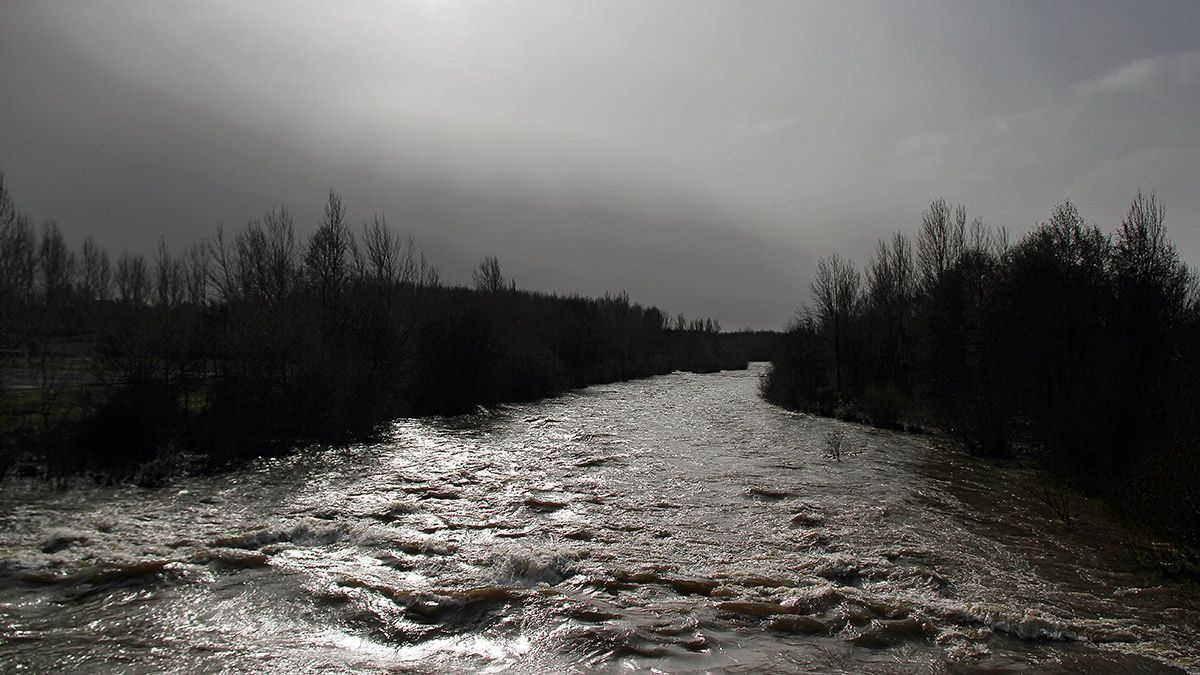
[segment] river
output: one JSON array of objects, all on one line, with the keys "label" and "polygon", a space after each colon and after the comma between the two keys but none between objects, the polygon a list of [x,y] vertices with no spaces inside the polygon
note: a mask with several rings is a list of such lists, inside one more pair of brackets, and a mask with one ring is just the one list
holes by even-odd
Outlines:
[{"label": "river", "polygon": [[[0,671],[373,672],[725,671],[730,672],[1145,672],[1200,671],[1200,594],[1195,586],[1165,580],[1133,562],[1128,534],[1091,502],[1075,498],[1069,527],[1038,499],[1034,476],[1008,464],[987,464],[940,449],[933,438],[898,434],[782,411],[763,402],[755,392],[763,363],[745,372],[681,374],[589,388],[552,400],[508,406],[459,418],[397,421],[377,443],[299,452],[224,474],[184,479],[167,488],[97,487],[51,492],[9,482],[0,500]],[[842,432],[846,453],[840,462],[824,455],[830,431]]]}]

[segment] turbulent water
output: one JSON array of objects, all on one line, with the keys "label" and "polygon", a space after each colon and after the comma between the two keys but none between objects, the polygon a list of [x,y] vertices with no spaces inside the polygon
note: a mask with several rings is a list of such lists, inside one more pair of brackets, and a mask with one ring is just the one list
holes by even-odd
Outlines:
[{"label": "turbulent water", "polygon": [[[0,512],[0,670],[272,672],[483,671],[978,672],[1033,669],[1054,672],[1157,672],[1200,669],[1200,591],[1162,578],[1133,563],[1128,536],[1092,505],[1075,500],[1073,525],[1062,525],[1023,470],[980,463],[936,448],[931,439],[884,432],[780,411],[755,395],[760,365],[747,372],[680,374],[592,388],[560,398],[457,418],[400,421],[376,444],[301,453],[228,474],[183,481],[165,489],[112,488],[43,493],[9,484]],[[841,429],[847,454],[839,462],[825,456],[827,434]]]}]

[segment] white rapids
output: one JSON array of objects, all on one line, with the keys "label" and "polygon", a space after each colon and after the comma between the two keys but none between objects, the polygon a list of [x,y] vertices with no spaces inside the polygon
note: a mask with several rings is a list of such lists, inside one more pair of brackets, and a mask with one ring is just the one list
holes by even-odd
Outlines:
[{"label": "white rapids", "polygon": [[[856,672],[1162,672],[1200,670],[1200,588],[1160,577],[1134,561],[1130,535],[1093,503],[1078,499],[1073,526],[1063,526],[1028,487],[1034,477],[1023,469],[961,457],[928,438],[885,432],[782,411],[757,398],[760,363],[745,372],[673,375],[591,388],[552,400],[511,406],[458,418],[397,421],[378,443],[308,450],[225,474],[181,480],[169,488],[95,487],[58,491],[10,482],[0,498],[0,668],[7,672],[73,671],[298,672],[604,671]],[[822,455],[825,434],[841,428],[851,452],[839,463]]]}]

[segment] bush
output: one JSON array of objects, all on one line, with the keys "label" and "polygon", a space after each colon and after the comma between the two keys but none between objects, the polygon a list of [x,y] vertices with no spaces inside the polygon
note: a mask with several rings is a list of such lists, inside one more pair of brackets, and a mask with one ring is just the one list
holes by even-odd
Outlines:
[{"label": "bush", "polygon": [[178,391],[161,379],[138,376],[121,385],[88,416],[79,423],[65,451],[51,458],[51,473],[66,473],[82,469],[120,478],[128,477],[141,465],[169,454],[172,439],[178,430],[181,414]]}]

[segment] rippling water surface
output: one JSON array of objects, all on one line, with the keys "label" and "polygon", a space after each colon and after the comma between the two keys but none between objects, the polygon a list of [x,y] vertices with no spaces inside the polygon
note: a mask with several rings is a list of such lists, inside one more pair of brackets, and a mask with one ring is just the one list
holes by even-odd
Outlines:
[{"label": "rippling water surface", "polygon": [[[592,388],[557,399],[458,418],[398,421],[382,443],[298,454],[225,475],[187,480],[166,489],[111,488],[32,495],[10,485],[0,504],[0,665],[6,671],[82,670],[279,672],[484,671],[974,672],[1033,669],[1054,672],[1164,672],[1200,669],[1200,596],[1194,587],[1164,581],[1132,565],[1125,534],[1091,504],[1077,504],[1077,522],[1067,530],[1034,495],[1029,474],[936,451],[929,440],[780,411],[756,397],[758,364],[746,373],[680,374]],[[854,453],[839,463],[823,457],[824,437],[837,427]]]}]

